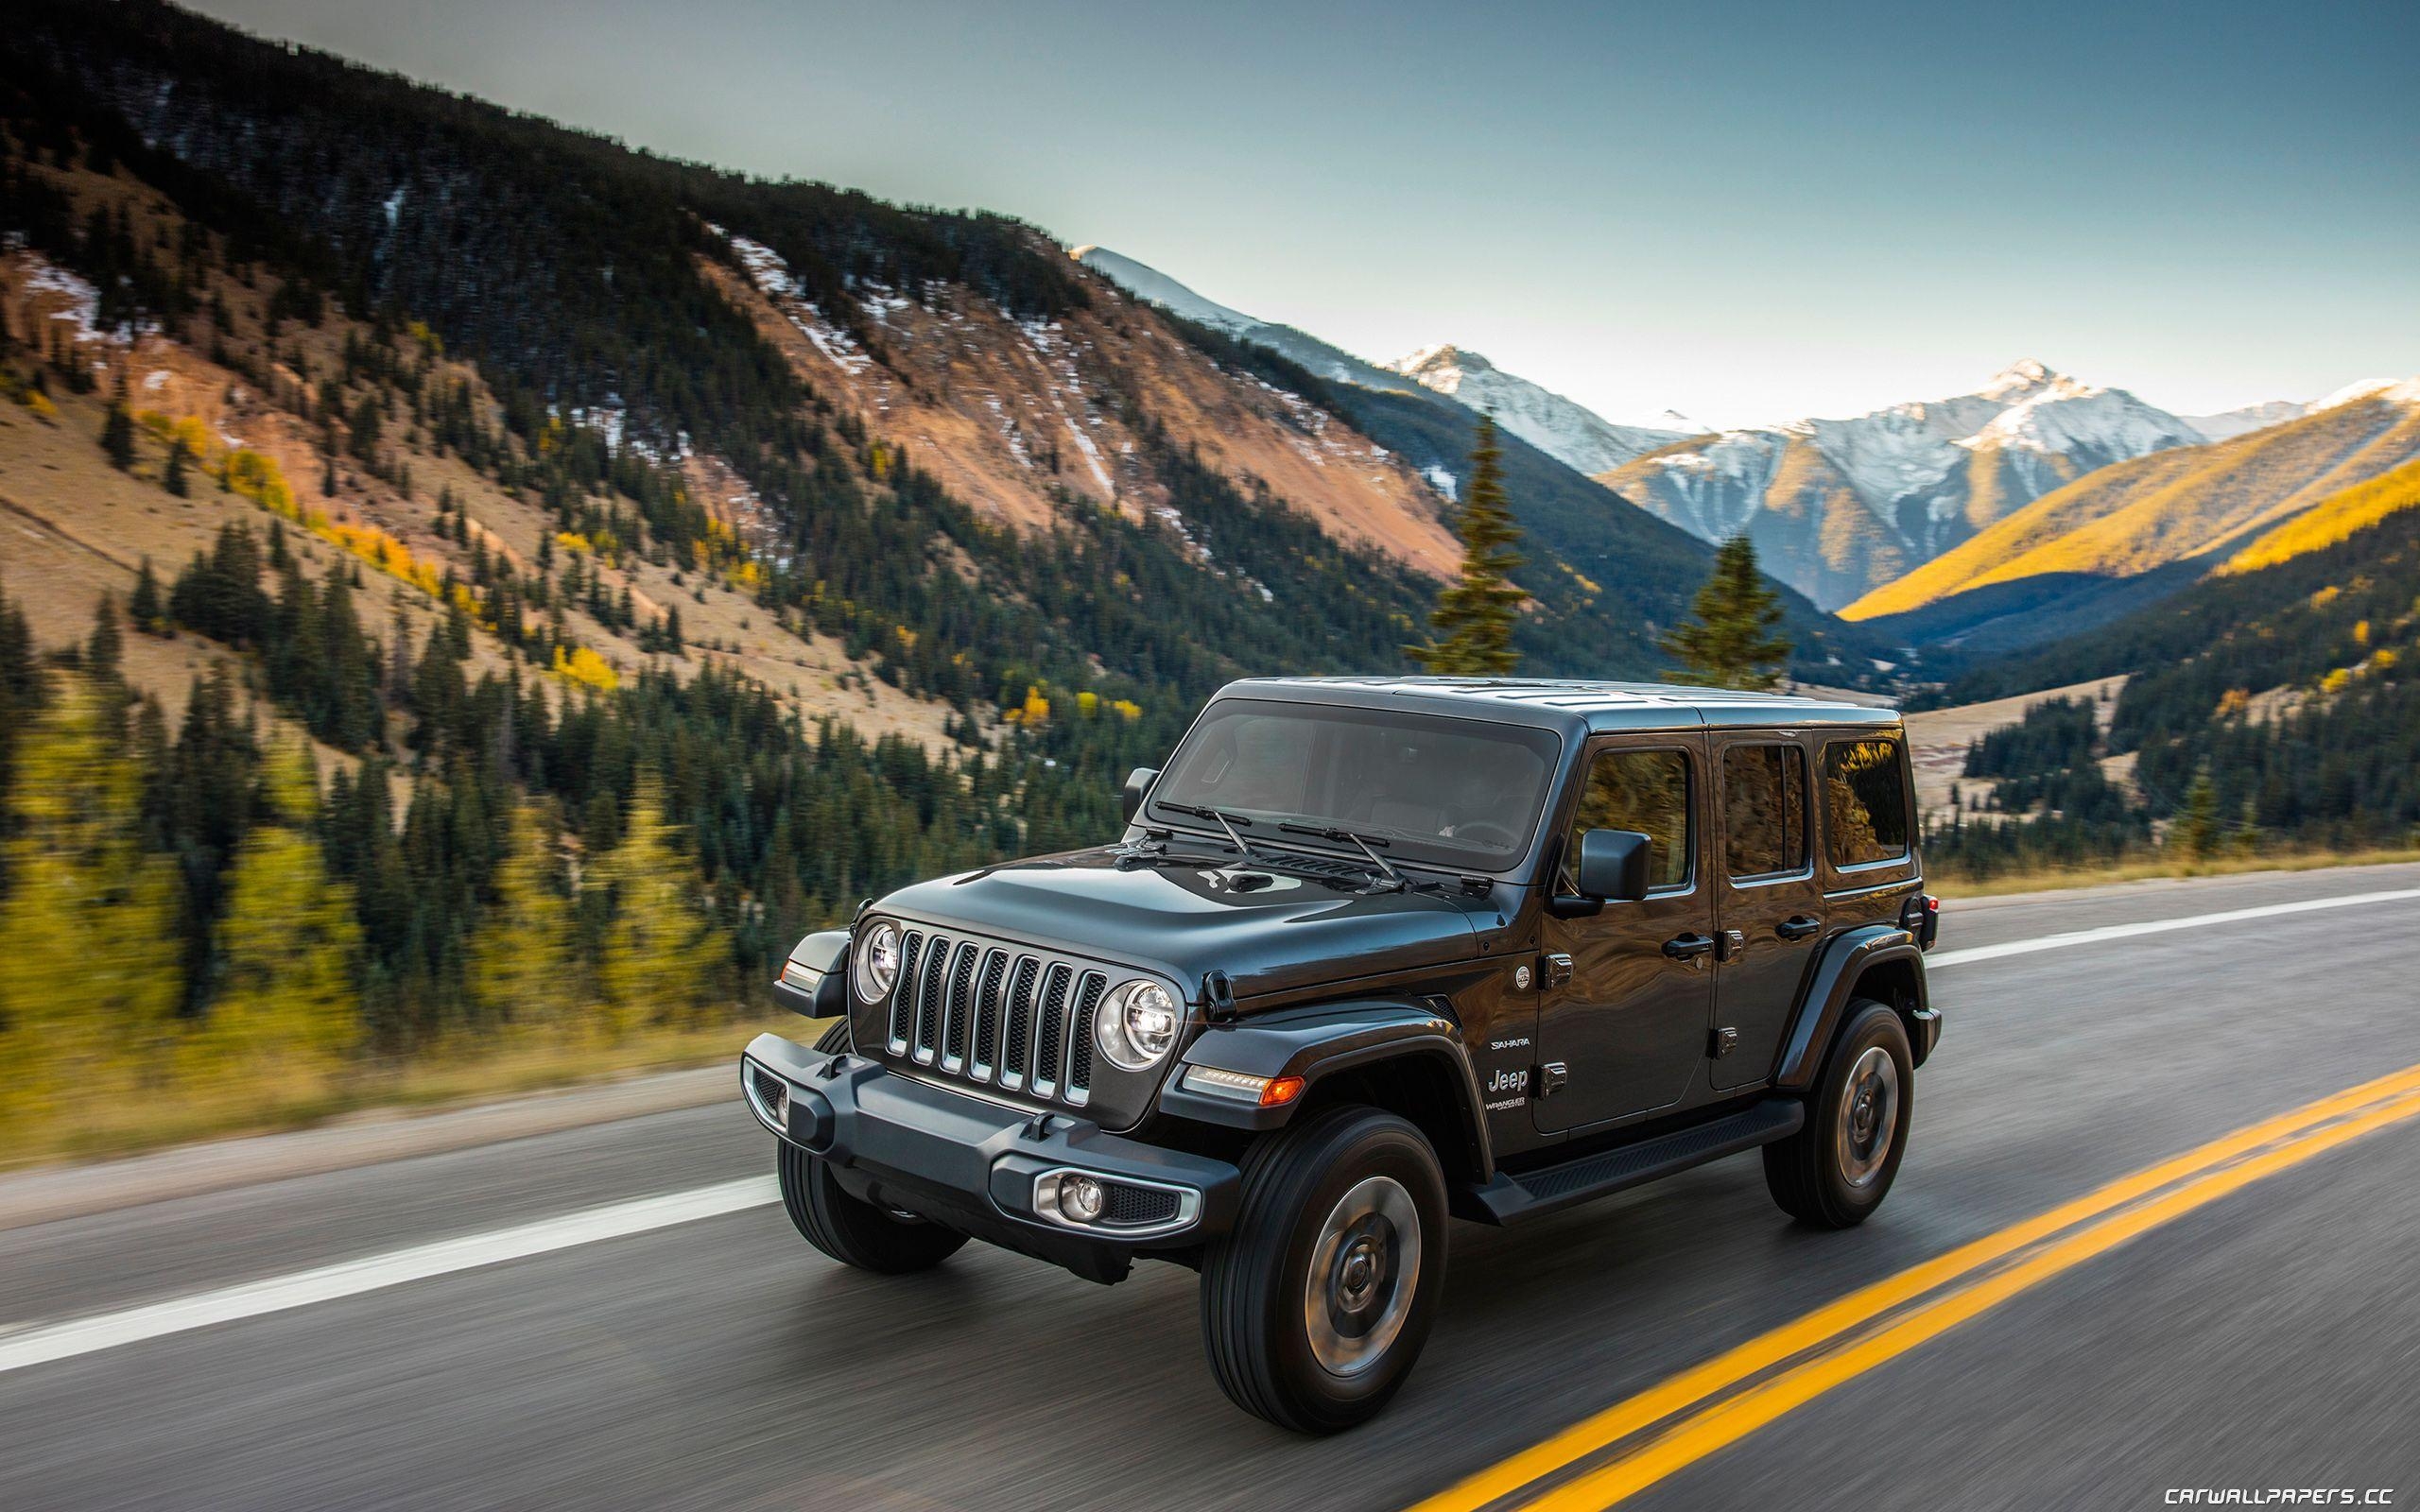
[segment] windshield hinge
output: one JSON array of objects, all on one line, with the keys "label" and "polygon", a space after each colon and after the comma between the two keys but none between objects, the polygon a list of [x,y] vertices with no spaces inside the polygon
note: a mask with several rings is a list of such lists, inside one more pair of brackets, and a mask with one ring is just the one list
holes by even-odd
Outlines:
[{"label": "windshield hinge", "polygon": [[1213,1022],[1231,1022],[1238,1016],[1230,978],[1223,971],[1213,970],[1204,973],[1201,986],[1201,995],[1206,1016]]}]

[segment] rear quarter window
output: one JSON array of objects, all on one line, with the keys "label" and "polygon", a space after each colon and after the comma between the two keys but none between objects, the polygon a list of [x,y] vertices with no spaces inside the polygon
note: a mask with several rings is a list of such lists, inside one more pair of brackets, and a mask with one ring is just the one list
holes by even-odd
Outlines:
[{"label": "rear quarter window", "polygon": [[1827,743],[1823,753],[1826,845],[1829,858],[1835,868],[1849,868],[1894,860],[1909,853],[1909,808],[1900,742],[1895,736]]}]

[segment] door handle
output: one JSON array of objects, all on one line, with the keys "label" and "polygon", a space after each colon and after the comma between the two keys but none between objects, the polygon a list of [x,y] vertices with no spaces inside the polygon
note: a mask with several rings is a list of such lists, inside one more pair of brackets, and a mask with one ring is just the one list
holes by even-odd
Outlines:
[{"label": "door handle", "polygon": [[1693,933],[1682,935],[1667,940],[1662,947],[1663,954],[1671,959],[1692,961],[1711,952],[1715,945],[1715,940],[1706,935]]},{"label": "door handle", "polygon": [[1820,931],[1823,926],[1821,919],[1808,916],[1796,916],[1775,925],[1776,936],[1787,940],[1799,940],[1811,936]]}]

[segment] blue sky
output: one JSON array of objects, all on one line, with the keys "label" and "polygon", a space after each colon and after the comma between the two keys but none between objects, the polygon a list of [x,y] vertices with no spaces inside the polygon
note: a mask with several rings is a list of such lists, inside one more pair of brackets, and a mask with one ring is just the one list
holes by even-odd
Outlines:
[{"label": "blue sky", "polygon": [[755,0],[201,0],[205,12],[668,152],[765,174],[827,180],[907,201],[996,209],[1129,254],[1254,316],[1293,323],[1376,360],[1449,339],[1617,418],[1670,406],[1715,424],[1833,414],[1966,389],[2024,355],[2188,413],[2329,390],[2357,378],[2420,373],[2420,13],[2416,4],[1600,5],[948,3],[912,0],[845,7]]}]

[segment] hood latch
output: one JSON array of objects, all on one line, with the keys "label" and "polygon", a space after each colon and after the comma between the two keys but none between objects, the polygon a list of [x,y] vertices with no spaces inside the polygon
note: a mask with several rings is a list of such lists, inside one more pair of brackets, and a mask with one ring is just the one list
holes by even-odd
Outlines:
[{"label": "hood latch", "polygon": [[1224,971],[1213,970],[1204,973],[1201,985],[1201,997],[1209,1022],[1221,1023],[1233,1022],[1239,1016],[1230,979]]}]

